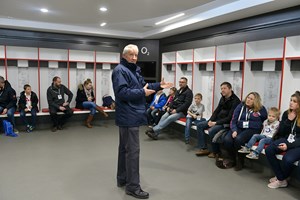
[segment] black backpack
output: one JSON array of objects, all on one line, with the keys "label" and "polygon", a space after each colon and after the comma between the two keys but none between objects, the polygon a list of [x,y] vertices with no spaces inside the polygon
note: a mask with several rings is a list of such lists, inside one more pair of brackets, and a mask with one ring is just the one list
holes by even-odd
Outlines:
[{"label": "black backpack", "polygon": [[113,109],[115,108],[115,102],[112,97],[108,95],[105,95],[102,97],[103,105],[101,106],[106,107]]}]

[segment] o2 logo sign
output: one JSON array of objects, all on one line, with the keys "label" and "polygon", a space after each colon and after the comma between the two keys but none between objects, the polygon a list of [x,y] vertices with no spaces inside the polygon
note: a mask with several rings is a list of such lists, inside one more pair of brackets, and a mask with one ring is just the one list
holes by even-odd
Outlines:
[{"label": "o2 logo sign", "polygon": [[141,49],[141,53],[148,56],[150,55],[150,53],[147,48],[148,47],[142,47]]}]

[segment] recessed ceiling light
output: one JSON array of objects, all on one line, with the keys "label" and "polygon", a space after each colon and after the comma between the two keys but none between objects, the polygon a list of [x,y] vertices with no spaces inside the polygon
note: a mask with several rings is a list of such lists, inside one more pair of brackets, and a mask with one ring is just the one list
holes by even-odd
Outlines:
[{"label": "recessed ceiling light", "polygon": [[99,25],[102,27],[106,25],[108,23],[104,22]]},{"label": "recessed ceiling light", "polygon": [[182,16],[186,14],[185,13],[181,13],[179,14],[166,19],[160,21],[155,23],[155,25],[158,25],[166,22],[177,18]]},{"label": "recessed ceiling light", "polygon": [[99,10],[103,12],[107,12],[105,11],[109,10],[105,7],[100,7],[100,9]]},{"label": "recessed ceiling light", "polygon": [[44,8],[40,9],[40,11],[44,13],[48,13],[48,9]]}]

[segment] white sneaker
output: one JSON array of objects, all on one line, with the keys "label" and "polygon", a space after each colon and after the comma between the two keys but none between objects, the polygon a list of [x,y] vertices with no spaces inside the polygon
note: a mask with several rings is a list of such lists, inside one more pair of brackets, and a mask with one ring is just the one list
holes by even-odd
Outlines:
[{"label": "white sneaker", "polygon": [[258,159],[259,157],[256,153],[252,152],[251,152],[245,156],[248,158],[251,159]]},{"label": "white sneaker", "polygon": [[245,153],[249,154],[250,153],[250,149],[245,146],[241,146],[241,149],[237,151],[240,153]]},{"label": "white sneaker", "polygon": [[278,180],[276,176],[269,179],[270,184],[271,183],[274,182]]},{"label": "white sneaker", "polygon": [[285,180],[281,181],[277,180],[268,184],[268,187],[272,189],[281,188],[287,187],[288,185],[287,181]]}]

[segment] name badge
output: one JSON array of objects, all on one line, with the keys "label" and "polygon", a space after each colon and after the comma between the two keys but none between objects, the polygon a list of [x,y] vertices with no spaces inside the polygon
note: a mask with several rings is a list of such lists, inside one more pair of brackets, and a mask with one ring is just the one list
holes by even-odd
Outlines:
[{"label": "name badge", "polygon": [[62,95],[58,95],[58,99],[62,99]]},{"label": "name badge", "polygon": [[290,143],[296,142],[295,141],[295,136],[293,134],[289,134],[287,141]]},{"label": "name badge", "polygon": [[249,128],[249,122],[248,121],[244,121],[243,124],[243,128],[246,128],[244,129]]}]

